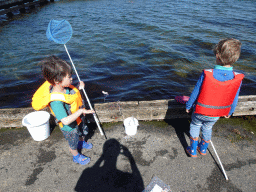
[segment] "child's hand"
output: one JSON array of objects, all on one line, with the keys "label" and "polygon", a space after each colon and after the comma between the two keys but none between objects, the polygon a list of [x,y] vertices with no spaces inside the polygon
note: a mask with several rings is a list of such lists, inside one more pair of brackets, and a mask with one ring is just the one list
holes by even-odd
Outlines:
[{"label": "child's hand", "polygon": [[92,114],[96,112],[93,110],[89,110],[83,109],[83,113],[84,115],[87,114]]},{"label": "child's hand", "polygon": [[79,84],[79,88],[77,89],[81,90],[84,89],[85,85],[83,81],[80,81]]},{"label": "child's hand", "polygon": [[186,112],[189,113],[189,110],[187,109],[186,108]]}]

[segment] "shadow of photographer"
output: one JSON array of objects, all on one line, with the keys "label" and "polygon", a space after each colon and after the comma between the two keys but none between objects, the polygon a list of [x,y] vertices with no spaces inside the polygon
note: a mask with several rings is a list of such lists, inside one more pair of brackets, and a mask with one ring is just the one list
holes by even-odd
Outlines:
[{"label": "shadow of photographer", "polygon": [[[116,192],[132,192],[130,191],[136,192],[136,191],[140,192],[144,190],[143,180],[139,171],[137,167],[134,159],[130,152],[126,147],[122,145],[115,139],[110,139],[105,142],[103,149],[103,153],[101,156],[93,166],[84,170],[77,183],[74,191],[81,192],[92,192],[90,191],[97,192],[107,191]],[[129,161],[131,167],[132,173],[125,172],[118,170],[116,166],[117,162],[117,159],[120,154],[125,156]]]}]

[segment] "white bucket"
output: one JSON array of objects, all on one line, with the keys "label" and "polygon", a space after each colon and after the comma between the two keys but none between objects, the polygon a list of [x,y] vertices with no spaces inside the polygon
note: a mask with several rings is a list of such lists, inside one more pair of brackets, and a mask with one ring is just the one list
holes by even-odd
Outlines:
[{"label": "white bucket", "polygon": [[137,127],[139,124],[138,125],[138,120],[136,118],[132,117],[129,117],[124,120],[125,131],[127,135],[135,135],[137,132]]},{"label": "white bucket", "polygon": [[30,134],[35,141],[41,141],[47,139],[50,135],[50,128],[49,123],[50,115],[48,112],[44,111],[36,111],[31,113],[30,113],[25,116],[22,121],[22,125],[27,127],[28,130]]}]

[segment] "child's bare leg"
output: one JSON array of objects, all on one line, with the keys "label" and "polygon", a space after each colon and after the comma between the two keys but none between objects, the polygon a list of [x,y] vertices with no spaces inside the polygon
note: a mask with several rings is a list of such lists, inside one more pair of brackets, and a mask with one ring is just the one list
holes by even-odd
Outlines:
[{"label": "child's bare leg", "polygon": [[69,148],[69,150],[73,156],[77,156],[78,155],[78,151],[76,150],[72,150],[74,149]]}]

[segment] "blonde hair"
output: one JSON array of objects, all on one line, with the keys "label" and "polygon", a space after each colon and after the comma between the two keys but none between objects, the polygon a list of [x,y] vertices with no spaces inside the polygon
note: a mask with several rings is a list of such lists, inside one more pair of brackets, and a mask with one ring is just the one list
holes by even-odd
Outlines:
[{"label": "blonde hair", "polygon": [[232,39],[228,38],[229,39],[224,39],[220,41],[219,42],[214,48],[214,54],[217,55],[223,65],[231,65],[237,61],[239,59],[241,51],[241,43],[240,41],[236,39]]}]

